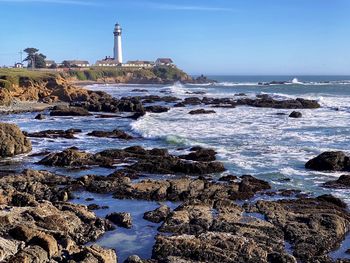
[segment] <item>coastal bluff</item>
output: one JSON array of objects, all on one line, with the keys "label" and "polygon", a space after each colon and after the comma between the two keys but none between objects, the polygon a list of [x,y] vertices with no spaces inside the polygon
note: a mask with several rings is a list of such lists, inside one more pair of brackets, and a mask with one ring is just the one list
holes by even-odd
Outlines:
[{"label": "coastal bluff", "polygon": [[138,84],[168,84],[177,82],[188,83],[203,83],[209,81],[207,78],[202,76],[195,79],[190,76],[181,70],[173,67],[158,67],[153,69],[109,69],[96,69],[92,68],[84,70],[72,69],[68,71],[33,71],[25,69],[0,69],[0,106],[10,106],[14,101],[27,102],[29,101],[46,103],[65,102],[69,103],[79,101],[85,101],[99,99],[102,97],[110,97],[106,93],[89,91],[79,86],[79,84],[88,83],[115,83]]}]

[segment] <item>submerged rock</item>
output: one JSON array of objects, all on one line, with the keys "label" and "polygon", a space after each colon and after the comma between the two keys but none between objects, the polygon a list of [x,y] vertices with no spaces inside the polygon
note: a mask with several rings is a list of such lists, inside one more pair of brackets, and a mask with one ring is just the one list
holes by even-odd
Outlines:
[{"label": "submerged rock", "polygon": [[312,159],[308,161],[305,165],[306,168],[309,169],[320,171],[350,171],[350,159],[344,152],[338,151],[334,151],[336,152],[325,152]]},{"label": "submerged rock", "polygon": [[291,118],[301,118],[302,117],[302,113],[297,111],[293,111],[289,116]]},{"label": "submerged rock", "polygon": [[11,157],[19,154],[26,153],[30,152],[32,150],[32,146],[30,140],[23,134],[18,126],[14,124],[0,123],[0,157]]},{"label": "submerged rock", "polygon": [[206,114],[210,114],[217,113],[213,110],[207,110],[203,109],[199,109],[197,110],[193,110],[188,113],[191,115]]}]

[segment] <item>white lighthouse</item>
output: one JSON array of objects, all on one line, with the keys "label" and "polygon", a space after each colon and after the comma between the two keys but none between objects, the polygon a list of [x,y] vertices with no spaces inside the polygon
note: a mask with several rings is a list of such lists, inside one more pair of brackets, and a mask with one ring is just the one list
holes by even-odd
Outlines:
[{"label": "white lighthouse", "polygon": [[122,50],[122,42],[121,40],[122,30],[121,26],[117,23],[115,26],[114,31],[114,60],[118,62],[119,64],[123,63]]}]

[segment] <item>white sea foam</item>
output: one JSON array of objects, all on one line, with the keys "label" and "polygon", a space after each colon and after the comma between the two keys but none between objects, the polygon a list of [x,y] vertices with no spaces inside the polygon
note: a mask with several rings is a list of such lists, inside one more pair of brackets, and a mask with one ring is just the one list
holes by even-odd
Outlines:
[{"label": "white sea foam", "polygon": [[256,86],[259,84],[256,82],[217,82],[219,83],[214,83],[214,86],[222,86],[227,87],[244,86]]}]

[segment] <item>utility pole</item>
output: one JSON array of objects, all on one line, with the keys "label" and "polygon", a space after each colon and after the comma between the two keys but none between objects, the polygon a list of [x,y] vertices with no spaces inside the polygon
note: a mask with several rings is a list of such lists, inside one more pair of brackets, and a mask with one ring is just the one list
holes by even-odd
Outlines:
[{"label": "utility pole", "polygon": [[21,49],[19,53],[20,55],[20,63],[24,62],[23,61],[23,52]]}]

